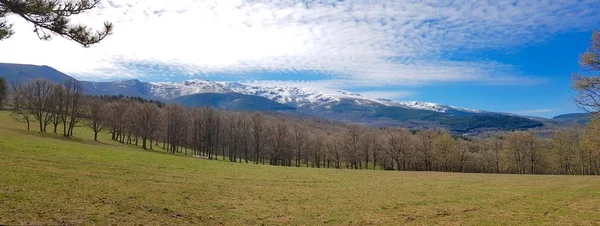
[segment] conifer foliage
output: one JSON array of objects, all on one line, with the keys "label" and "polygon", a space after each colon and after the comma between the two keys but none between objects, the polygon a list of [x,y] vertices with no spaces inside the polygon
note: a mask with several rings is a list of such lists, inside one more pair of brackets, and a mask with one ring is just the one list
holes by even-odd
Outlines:
[{"label": "conifer foliage", "polygon": [[97,6],[100,0],[84,0],[72,1],[50,0],[0,0],[0,41],[11,37],[14,33],[13,24],[5,19],[8,15],[17,15],[34,26],[34,31],[41,40],[48,40],[57,35],[76,42],[86,47],[88,47],[101,41],[112,33],[113,27],[112,23],[108,22],[104,23],[103,29],[95,31],[85,25],[71,23],[70,18],[71,16],[80,14],[90,10]]}]

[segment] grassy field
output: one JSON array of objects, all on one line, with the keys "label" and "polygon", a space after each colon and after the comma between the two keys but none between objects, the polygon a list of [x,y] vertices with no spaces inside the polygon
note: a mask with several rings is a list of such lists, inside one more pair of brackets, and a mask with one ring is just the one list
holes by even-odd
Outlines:
[{"label": "grassy field", "polygon": [[436,224],[453,225],[513,225],[536,224],[571,225],[600,225],[600,177],[570,176],[538,176],[467,174],[420,172],[392,172],[279,167],[206,160],[157,152],[142,151],[139,147],[122,145],[111,141],[105,133],[98,142],[94,142],[91,133],[82,128],[75,130],[77,138],[65,139],[58,135],[44,135],[24,130],[25,126],[12,120],[7,112],[0,112],[0,224],[153,224],[254,225],[258,224],[275,225],[285,224],[300,225],[361,225],[372,224],[395,225],[403,224],[426,225]]}]

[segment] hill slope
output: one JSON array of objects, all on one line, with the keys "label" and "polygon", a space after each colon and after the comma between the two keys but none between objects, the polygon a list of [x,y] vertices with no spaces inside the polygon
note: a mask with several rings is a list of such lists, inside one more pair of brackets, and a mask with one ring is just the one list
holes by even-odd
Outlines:
[{"label": "hill slope", "polygon": [[556,121],[568,123],[569,122],[583,124],[588,124],[592,119],[593,114],[589,113],[573,113],[571,114],[565,114],[553,117],[552,119]]},{"label": "hill slope", "polygon": [[427,225],[451,224],[472,225],[533,225],[538,224],[591,225],[598,220],[597,186],[600,182],[600,177],[560,176],[462,174],[422,172],[396,172],[277,167],[207,160],[155,151],[141,151],[139,147],[123,145],[112,142],[107,134],[101,134],[99,142],[93,142],[92,134],[83,128],[76,128],[74,139],[66,139],[59,135],[44,135],[23,130],[24,124],[14,122],[6,112],[0,112],[0,225],[42,224],[63,225],[95,224],[99,225],[118,224],[181,225],[185,224],[206,225],[278,225],[282,224],[303,225],[353,225],[376,224],[391,225],[404,224]]},{"label": "hill slope", "polygon": [[185,106],[198,107],[212,107],[220,109],[244,111],[282,111],[295,110],[295,108],[291,106],[285,105],[279,103],[265,98],[235,93],[221,94],[223,93],[201,93],[178,97],[173,101]]},{"label": "hill slope", "polygon": [[55,82],[60,83],[67,80],[73,79],[73,78],[55,69],[48,66],[27,65],[21,64],[16,64],[0,63],[0,77],[3,77],[9,81],[14,81],[19,83],[31,80],[42,77],[51,81]]}]

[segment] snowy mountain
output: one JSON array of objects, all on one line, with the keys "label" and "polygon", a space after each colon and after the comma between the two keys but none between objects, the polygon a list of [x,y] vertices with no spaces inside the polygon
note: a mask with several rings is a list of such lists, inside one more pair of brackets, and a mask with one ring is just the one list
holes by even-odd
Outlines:
[{"label": "snowy mountain", "polygon": [[290,114],[313,116],[349,122],[362,123],[380,127],[399,126],[414,128],[432,128],[440,127],[462,133],[477,131],[496,130],[509,130],[522,129],[543,126],[541,122],[523,117],[426,102],[414,101],[399,101],[377,98],[371,98],[355,93],[343,90],[285,86],[261,85],[230,82],[221,82],[196,79],[180,82],[153,82],[140,84],[139,81],[133,82],[128,81],[114,82],[115,86],[121,86],[128,83],[135,84],[140,93],[147,92],[143,97],[177,103],[188,106],[210,106],[223,109],[261,111],[275,111]]},{"label": "snowy mountain", "polygon": [[376,100],[389,106],[398,106],[417,109],[424,110],[439,112],[444,113],[448,113],[452,111],[456,111],[470,113],[486,113],[486,111],[458,107],[447,105],[443,105],[435,103],[428,102],[414,101],[395,101],[387,99],[382,99],[380,98]]},{"label": "snowy mountain", "polygon": [[[555,126],[570,125],[572,120],[548,119],[544,120],[523,116],[498,113],[463,108],[440,104],[415,101],[397,101],[367,97],[350,91],[287,86],[260,85],[229,82],[220,82],[196,79],[180,82],[144,82],[135,79],[111,82],[100,82],[80,81],[88,95],[116,95],[133,96],[190,106],[200,107],[209,106],[221,109],[245,111],[267,111],[285,114],[317,117],[349,122],[365,124],[378,127],[388,127],[399,126],[413,128],[445,128],[458,133],[475,133],[479,131],[498,130],[515,130],[539,127],[549,123]],[[0,64],[0,76],[4,76],[8,81],[23,82],[38,78],[43,78],[55,82],[60,83],[73,78],[50,67],[44,66],[9,64]]]},{"label": "snowy mountain", "polygon": [[168,100],[183,96],[202,93],[221,93],[234,92],[221,83],[205,80],[193,79],[195,80],[189,80],[182,82],[150,82],[151,88],[151,93],[157,97]]},{"label": "snowy mountain", "polygon": [[251,85],[239,83],[210,81],[206,80],[195,79],[182,82],[150,82],[152,95],[162,99],[168,100],[183,96],[201,93],[236,93],[262,97],[284,104],[300,108],[330,107],[341,102],[341,100],[346,99],[352,100],[358,105],[364,105],[381,104],[387,106],[431,111],[443,113],[459,112],[464,113],[485,113],[485,111],[463,108],[426,102],[412,101],[395,101],[387,99],[374,99],[363,96],[359,94],[343,90],[332,90],[300,87]]}]

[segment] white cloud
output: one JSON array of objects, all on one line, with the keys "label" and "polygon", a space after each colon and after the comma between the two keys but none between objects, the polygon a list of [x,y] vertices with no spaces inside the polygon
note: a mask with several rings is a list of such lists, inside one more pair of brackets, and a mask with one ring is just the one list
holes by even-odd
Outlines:
[{"label": "white cloud", "polygon": [[0,42],[0,62],[45,64],[84,79],[109,79],[154,76],[192,75],[216,73],[242,73],[262,70],[282,72],[308,70],[329,73],[335,78],[329,81],[334,86],[376,86],[449,82],[511,83],[529,81],[510,66],[488,61],[468,62],[448,60],[447,56],[474,51],[508,48],[542,41],[550,35],[572,30],[585,30],[600,25],[600,2],[593,0],[567,1],[537,1],[521,0],[476,1],[458,0],[450,4],[434,1],[322,1],[304,4],[293,1],[263,1],[209,0],[203,1],[181,0],[162,1],[158,0],[105,0],[97,10],[75,18],[74,21],[99,26],[107,19],[115,23],[114,34],[101,43],[87,49],[58,37],[48,42],[39,41],[32,32],[32,26],[19,18],[9,17],[17,33],[10,39]]}]

